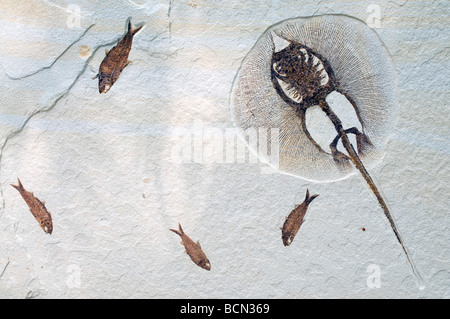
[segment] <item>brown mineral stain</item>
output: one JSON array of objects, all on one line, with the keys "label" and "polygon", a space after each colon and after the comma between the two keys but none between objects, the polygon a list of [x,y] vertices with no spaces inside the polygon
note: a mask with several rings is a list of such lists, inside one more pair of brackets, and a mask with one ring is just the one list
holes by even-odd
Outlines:
[{"label": "brown mineral stain", "polygon": [[92,51],[91,48],[85,45],[83,45],[79,47],[79,56],[83,59],[87,59],[90,55]]},{"label": "brown mineral stain", "polygon": [[194,1],[196,0],[190,0],[192,1],[188,2],[189,3],[187,4],[193,8],[195,8],[199,5]]}]

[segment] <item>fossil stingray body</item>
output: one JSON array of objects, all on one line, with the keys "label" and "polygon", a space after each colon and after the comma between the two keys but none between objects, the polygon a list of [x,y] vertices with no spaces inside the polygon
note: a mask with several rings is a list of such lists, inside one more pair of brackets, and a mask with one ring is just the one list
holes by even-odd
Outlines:
[{"label": "fossil stingray body", "polygon": [[[286,20],[271,27],[262,35],[243,61],[240,69],[235,79],[230,102],[232,117],[235,124],[243,132],[250,128],[279,128],[278,149],[279,162],[276,168],[282,172],[314,181],[340,179],[359,171],[376,197],[406,255],[408,262],[421,285],[421,279],[402,240],[386,203],[365,166],[381,158],[387,138],[396,121],[396,75],[388,53],[378,36],[362,22],[350,17],[335,15],[321,16]],[[318,109],[327,119],[326,124],[334,129],[334,136],[324,148],[310,132],[307,123],[308,111]],[[347,104],[346,113],[353,113],[359,126],[346,126],[330,101],[331,93],[343,96]],[[266,154],[257,154],[264,160],[269,161]],[[267,143],[269,150],[273,142],[269,136]],[[356,143],[356,150],[353,145],[350,136]],[[338,148],[339,141],[343,148]]]}]

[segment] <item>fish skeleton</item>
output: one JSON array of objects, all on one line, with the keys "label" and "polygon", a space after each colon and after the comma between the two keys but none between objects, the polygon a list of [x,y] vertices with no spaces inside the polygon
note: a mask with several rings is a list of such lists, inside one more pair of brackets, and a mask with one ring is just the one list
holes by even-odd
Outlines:
[{"label": "fish skeleton", "polygon": [[106,51],[106,55],[101,64],[100,65],[98,74],[92,79],[98,79],[99,94],[108,92],[112,85],[116,82],[124,68],[131,63],[128,59],[129,53],[131,49],[133,38],[136,33],[141,30],[143,26],[141,26],[135,29],[131,29],[133,28],[130,20],[128,23],[128,30],[125,36],[118,43],[118,44],[109,51]]},{"label": "fish skeleton", "polygon": [[29,207],[31,212],[38,222],[43,230],[47,233],[51,234],[53,229],[52,218],[50,213],[45,206],[45,203],[40,201],[39,199],[35,197],[33,193],[26,190],[23,186],[19,178],[18,179],[18,185],[9,184],[17,189]]},{"label": "fish skeleton", "polygon": [[208,259],[202,249],[199,242],[196,243],[189,238],[184,232],[179,222],[179,230],[169,229],[174,232],[180,236],[182,240],[182,244],[185,246],[186,252],[190,257],[194,263],[203,268],[209,271],[211,269],[211,265]]},{"label": "fish skeleton", "polygon": [[303,203],[295,207],[286,219],[283,225],[282,230],[282,238],[284,246],[289,246],[292,242],[304,220],[304,217],[307,211],[309,204],[319,195],[315,195],[309,196],[309,191],[307,188],[305,199]]}]

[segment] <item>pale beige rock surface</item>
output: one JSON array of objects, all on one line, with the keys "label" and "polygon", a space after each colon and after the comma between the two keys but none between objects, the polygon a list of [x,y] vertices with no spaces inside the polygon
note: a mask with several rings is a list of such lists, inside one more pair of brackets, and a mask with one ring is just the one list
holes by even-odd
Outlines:
[{"label": "pale beige rock surface", "polygon": [[[387,298],[450,298],[448,202],[449,198],[449,101],[448,1],[348,1],[208,1],[194,0],[152,1],[16,1],[0,1],[0,146],[1,211],[0,216],[0,296],[4,298],[176,298]],[[226,137],[235,136],[229,110],[229,98],[235,74],[245,56],[266,28],[285,19],[320,14],[344,14],[367,22],[378,34],[391,55],[398,74],[399,119],[388,141],[384,158],[371,171],[389,203],[405,241],[425,281],[425,290],[418,290],[401,249],[373,195],[358,174],[334,183],[318,183],[268,171],[267,165],[225,156],[243,146]],[[129,58],[133,61],[106,95],[98,93],[97,81],[92,80],[107,50],[123,36],[128,18],[135,24],[145,23],[146,27],[136,36]],[[305,222],[291,247],[283,247],[279,228],[294,205],[302,202],[306,188],[320,195],[310,207]],[[17,177],[46,204],[54,219],[53,235],[44,234],[16,190],[9,186]],[[168,230],[179,223],[201,244],[212,265],[210,273],[191,263],[176,235]],[[379,287],[371,285],[376,269],[380,270]]]}]

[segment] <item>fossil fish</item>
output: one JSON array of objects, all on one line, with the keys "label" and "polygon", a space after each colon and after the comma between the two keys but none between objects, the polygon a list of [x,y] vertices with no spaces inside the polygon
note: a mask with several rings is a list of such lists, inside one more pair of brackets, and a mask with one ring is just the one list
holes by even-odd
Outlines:
[{"label": "fossil fish", "polygon": [[309,191],[307,188],[305,199],[303,203],[295,207],[286,219],[281,229],[282,231],[282,238],[284,246],[289,246],[292,242],[304,220],[304,217],[307,211],[309,204],[319,195],[315,195],[309,196]]},{"label": "fossil fish", "polygon": [[51,234],[53,229],[52,218],[50,213],[45,206],[45,202],[41,202],[39,199],[34,196],[32,192],[27,191],[23,186],[19,178],[18,179],[18,185],[10,185],[17,189],[29,207],[31,212],[38,222],[43,230],[47,233]]},{"label": "fossil fish", "polygon": [[174,232],[180,236],[182,240],[182,244],[185,246],[186,252],[190,257],[194,263],[203,268],[209,271],[211,269],[211,265],[208,259],[205,254],[202,250],[199,242],[196,243],[189,238],[184,232],[180,223],[179,226],[179,230],[169,229]]},{"label": "fossil fish", "polygon": [[106,93],[118,79],[121,73],[126,66],[131,63],[128,59],[129,53],[131,49],[133,38],[136,33],[141,30],[143,26],[133,29],[132,25],[130,20],[128,23],[128,30],[126,34],[122,40],[120,40],[118,44],[109,51],[106,51],[106,55],[101,64],[97,75],[93,79],[98,78],[99,93]]}]

